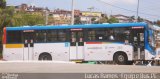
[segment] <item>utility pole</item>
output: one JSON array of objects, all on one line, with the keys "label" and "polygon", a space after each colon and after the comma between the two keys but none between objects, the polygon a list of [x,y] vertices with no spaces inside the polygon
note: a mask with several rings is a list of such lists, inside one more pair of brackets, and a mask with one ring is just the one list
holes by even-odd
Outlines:
[{"label": "utility pole", "polygon": [[89,20],[89,24],[93,23],[92,22],[91,19],[92,15],[92,11],[94,8],[95,7],[92,7],[88,8],[90,12]]},{"label": "utility pole", "polygon": [[[141,53],[139,45],[137,49],[138,55],[138,59],[142,58],[141,57]],[[138,20],[139,14],[138,16],[139,12],[139,0],[138,0],[137,9],[137,21],[135,22],[138,22]]]},{"label": "utility pole", "polygon": [[46,16],[45,17],[45,25],[48,25],[48,12],[46,8],[45,12]]},{"label": "utility pole", "polygon": [[138,21],[138,20],[139,14],[138,16],[139,12],[139,0],[138,0],[137,9],[136,21],[137,23]]},{"label": "utility pole", "polygon": [[72,10],[71,21],[71,25],[74,25],[74,0],[72,0]]}]

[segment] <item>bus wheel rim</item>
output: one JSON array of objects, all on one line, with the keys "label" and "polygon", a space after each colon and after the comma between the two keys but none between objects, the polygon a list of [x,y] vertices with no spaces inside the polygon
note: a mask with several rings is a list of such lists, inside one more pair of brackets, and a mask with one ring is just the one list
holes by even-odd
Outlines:
[{"label": "bus wheel rim", "polygon": [[123,55],[119,55],[118,58],[119,61],[122,62],[124,61],[124,56]]}]

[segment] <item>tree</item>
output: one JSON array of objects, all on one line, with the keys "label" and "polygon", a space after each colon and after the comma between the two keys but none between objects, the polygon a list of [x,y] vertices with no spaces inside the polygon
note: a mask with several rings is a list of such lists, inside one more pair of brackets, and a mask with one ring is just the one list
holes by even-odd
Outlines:
[{"label": "tree", "polygon": [[156,24],[159,26],[160,26],[160,20],[157,20]]},{"label": "tree", "polygon": [[108,20],[104,17],[102,17],[99,21],[99,23],[107,23]]},{"label": "tree", "polygon": [[14,11],[14,7],[7,7],[4,9],[0,9],[0,16],[1,14],[0,19],[0,30],[4,29],[2,28],[9,25],[11,21],[11,20],[13,17]]},{"label": "tree", "polygon": [[111,16],[108,21],[108,23],[119,23],[118,19],[114,17]]},{"label": "tree", "polygon": [[81,20],[79,16],[77,16],[76,18],[75,16],[74,24],[81,24]]},{"label": "tree", "polygon": [[[45,20],[43,16],[38,15],[34,14],[30,14],[27,13],[23,14],[21,19],[23,20],[24,24],[22,25],[27,25],[31,26],[36,25],[41,25],[45,24]],[[24,23],[24,21],[25,21],[25,22]]]},{"label": "tree", "polygon": [[137,22],[138,21],[139,22],[143,22],[144,20],[144,19],[138,16]]},{"label": "tree", "polygon": [[0,29],[2,30],[3,27],[7,26],[16,27],[14,26],[18,26],[31,25],[29,26],[36,25],[44,25],[45,23],[45,21],[44,16],[37,14],[33,14],[20,11],[21,12],[15,12],[14,7],[7,7],[4,9],[0,9],[0,16],[1,14],[0,19]]},{"label": "tree", "polygon": [[51,25],[55,24],[55,19],[51,16],[49,16],[48,19],[48,24]]},{"label": "tree", "polygon": [[131,16],[130,18],[129,16],[129,21],[132,22],[136,21],[135,20],[135,16]]},{"label": "tree", "polygon": [[102,16],[102,18],[100,18],[99,23],[107,23],[108,21],[108,17],[106,16]]},{"label": "tree", "polygon": [[6,0],[0,0],[0,8],[5,8],[6,6]]},{"label": "tree", "polygon": [[93,22],[97,19],[94,17],[90,19],[92,20],[91,21]]}]

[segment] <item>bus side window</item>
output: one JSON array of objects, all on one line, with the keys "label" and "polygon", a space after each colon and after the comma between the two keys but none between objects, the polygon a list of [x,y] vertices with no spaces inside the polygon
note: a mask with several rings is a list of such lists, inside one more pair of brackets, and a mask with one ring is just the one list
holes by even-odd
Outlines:
[{"label": "bus side window", "polygon": [[71,42],[76,42],[76,34],[77,33],[73,32],[71,34]]},{"label": "bus side window", "polygon": [[66,30],[58,30],[58,41],[62,42],[67,41],[67,39]]},{"label": "bus side window", "polygon": [[78,32],[78,42],[83,42],[83,33],[82,32]]},{"label": "bus side window", "polygon": [[45,30],[41,31],[43,30],[38,30],[40,31],[36,31],[36,37],[35,42],[41,43],[46,42],[47,38],[46,40],[46,35],[47,35]]},{"label": "bus side window", "polygon": [[48,30],[47,33],[47,42],[53,42],[57,41],[57,31],[55,30]]},{"label": "bus side window", "polygon": [[20,31],[8,31],[7,34],[7,43],[22,43],[22,32]]},{"label": "bus side window", "polygon": [[88,35],[87,33],[88,37],[87,40],[92,41],[96,40],[95,30],[91,29],[93,30],[88,30]]},{"label": "bus side window", "polygon": [[72,42],[76,42],[76,38],[72,38],[71,41]]}]

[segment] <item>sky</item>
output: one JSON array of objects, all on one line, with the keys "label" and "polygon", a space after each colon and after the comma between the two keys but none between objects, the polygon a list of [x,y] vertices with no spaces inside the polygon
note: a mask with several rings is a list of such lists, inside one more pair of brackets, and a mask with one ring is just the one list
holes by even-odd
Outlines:
[{"label": "sky", "polygon": [[[89,11],[89,9],[87,8],[94,7],[93,11],[97,11],[99,12],[106,13],[107,15],[124,14],[122,15],[133,16],[137,16],[137,10],[138,0],[74,0],[75,3],[74,6],[75,9],[78,9],[82,11]],[[58,8],[60,9],[71,10],[71,6],[72,0],[5,0],[7,1],[7,5],[22,5],[20,4],[25,3],[29,5],[34,5],[38,7],[47,7],[51,10],[53,10]],[[139,0],[139,4],[138,15],[143,18],[153,21],[160,20],[160,2],[159,2],[160,0]]]}]

